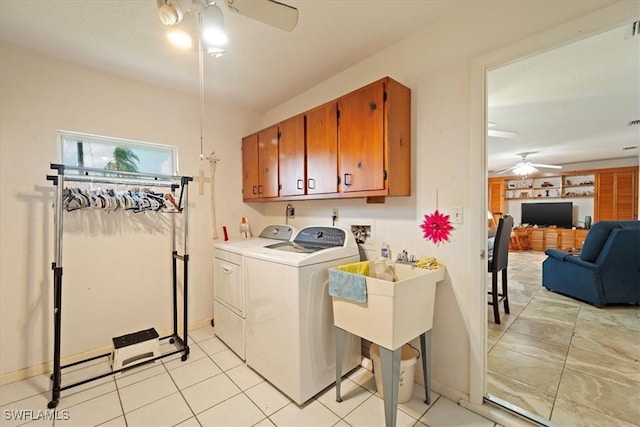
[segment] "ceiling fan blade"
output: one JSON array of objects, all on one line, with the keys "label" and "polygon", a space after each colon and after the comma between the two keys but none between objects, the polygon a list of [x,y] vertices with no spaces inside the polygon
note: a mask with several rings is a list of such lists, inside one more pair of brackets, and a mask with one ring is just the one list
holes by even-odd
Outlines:
[{"label": "ceiling fan blade", "polygon": [[502,138],[506,138],[510,139],[515,138],[518,134],[517,132],[509,131],[504,131],[489,129],[488,132],[488,136]]},{"label": "ceiling fan blade", "polygon": [[298,22],[298,9],[294,7],[272,0],[224,0],[230,10],[237,13],[286,31],[292,31],[296,26]]},{"label": "ceiling fan blade", "polygon": [[497,175],[500,175],[510,171],[518,167],[517,165],[515,166],[513,166],[509,168],[502,170],[498,172],[497,171]]},{"label": "ceiling fan blade", "polygon": [[532,166],[536,167],[547,168],[558,169],[562,169],[562,166],[554,165],[541,164],[531,163]]}]

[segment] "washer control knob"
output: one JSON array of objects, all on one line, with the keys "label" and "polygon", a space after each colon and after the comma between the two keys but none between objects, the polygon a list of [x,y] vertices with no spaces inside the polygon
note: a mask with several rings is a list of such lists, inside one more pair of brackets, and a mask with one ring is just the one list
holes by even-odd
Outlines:
[{"label": "washer control knob", "polygon": [[325,232],[323,231],[316,231],[315,236],[315,238],[323,238],[325,236]]}]

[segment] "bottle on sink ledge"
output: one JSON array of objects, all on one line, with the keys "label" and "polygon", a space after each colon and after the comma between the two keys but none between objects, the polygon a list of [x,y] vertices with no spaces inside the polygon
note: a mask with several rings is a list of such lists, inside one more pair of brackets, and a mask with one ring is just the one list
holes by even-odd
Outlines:
[{"label": "bottle on sink ledge", "polygon": [[398,280],[397,276],[395,272],[395,266],[391,258],[391,252],[389,246],[385,243],[383,243],[380,252],[380,256],[374,261],[373,266],[374,277],[383,280],[390,281],[394,282]]}]

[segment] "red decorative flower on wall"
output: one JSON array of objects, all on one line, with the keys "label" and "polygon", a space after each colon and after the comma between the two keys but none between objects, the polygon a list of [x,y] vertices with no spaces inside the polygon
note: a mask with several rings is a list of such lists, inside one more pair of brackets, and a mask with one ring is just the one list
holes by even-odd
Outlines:
[{"label": "red decorative flower on wall", "polygon": [[436,209],[433,214],[424,216],[424,221],[420,226],[423,231],[423,236],[426,240],[430,240],[435,244],[439,244],[442,242],[448,242],[451,231],[455,229],[451,225],[449,218],[449,215],[443,215]]}]

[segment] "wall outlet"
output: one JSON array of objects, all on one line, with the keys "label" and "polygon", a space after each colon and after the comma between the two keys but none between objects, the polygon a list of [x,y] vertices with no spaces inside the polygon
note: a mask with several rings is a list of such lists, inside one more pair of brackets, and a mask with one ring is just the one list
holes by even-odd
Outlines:
[{"label": "wall outlet", "polygon": [[338,218],[338,208],[333,208],[332,211],[332,216],[334,220],[337,220]]},{"label": "wall outlet", "polygon": [[289,218],[293,218],[295,215],[295,209],[292,205],[288,204],[286,208],[286,213]]}]

